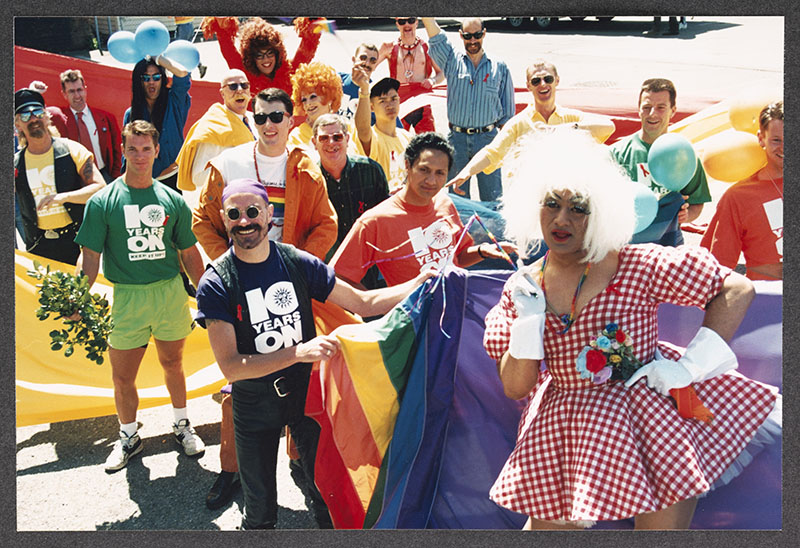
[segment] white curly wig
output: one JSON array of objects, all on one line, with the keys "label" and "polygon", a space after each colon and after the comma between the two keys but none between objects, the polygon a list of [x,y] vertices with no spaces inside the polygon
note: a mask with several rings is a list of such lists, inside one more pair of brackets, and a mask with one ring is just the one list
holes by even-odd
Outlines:
[{"label": "white curly wig", "polygon": [[520,139],[515,148],[505,160],[507,184],[502,197],[502,215],[506,222],[505,235],[517,244],[523,256],[538,249],[542,233],[539,214],[542,201],[549,192],[567,190],[574,194],[579,194],[586,200],[589,210],[584,246],[586,253],[583,261],[598,262],[610,252],[618,250],[631,240],[636,220],[634,209],[634,187],[631,180],[614,159],[608,147],[597,143],[587,132],[575,130],[566,124],[533,131]]}]

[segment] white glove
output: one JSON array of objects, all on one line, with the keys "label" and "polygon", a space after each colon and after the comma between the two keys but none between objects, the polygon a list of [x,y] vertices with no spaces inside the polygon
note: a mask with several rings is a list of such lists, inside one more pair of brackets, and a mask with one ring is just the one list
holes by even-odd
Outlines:
[{"label": "white glove", "polygon": [[715,331],[702,326],[687,348],[685,353],[677,362],[666,359],[656,359],[639,369],[625,383],[625,387],[630,387],[642,377],[646,376],[648,386],[663,395],[669,395],[669,390],[676,388],[682,388],[694,383],[710,379],[738,367],[738,363],[735,355],[725,341]]},{"label": "white glove", "polygon": [[546,304],[544,292],[535,280],[529,269],[521,269],[509,279],[509,287],[512,299],[519,316],[512,322],[510,330],[509,352],[511,356],[517,359],[533,359],[540,360],[544,358],[543,337],[544,333]]}]

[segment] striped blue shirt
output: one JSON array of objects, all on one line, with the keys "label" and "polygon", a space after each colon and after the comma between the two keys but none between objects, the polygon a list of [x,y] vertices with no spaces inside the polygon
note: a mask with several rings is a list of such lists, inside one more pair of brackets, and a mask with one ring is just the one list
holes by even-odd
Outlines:
[{"label": "striped blue shirt", "polygon": [[475,67],[466,52],[456,53],[444,33],[441,32],[429,39],[429,51],[432,58],[443,71],[447,79],[447,109],[449,122],[453,125],[470,128],[484,127],[494,123],[502,125],[515,114],[514,89],[510,72],[505,63],[501,61],[493,61],[484,53],[479,65]]}]

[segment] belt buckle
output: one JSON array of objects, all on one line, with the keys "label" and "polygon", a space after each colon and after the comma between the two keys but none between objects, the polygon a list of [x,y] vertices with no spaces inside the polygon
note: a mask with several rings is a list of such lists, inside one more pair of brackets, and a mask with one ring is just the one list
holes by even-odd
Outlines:
[{"label": "belt buckle", "polygon": [[279,382],[285,380],[285,376],[282,376],[274,380],[273,385],[274,388],[279,398],[281,398],[285,397],[289,395],[289,392],[284,392],[278,385]]},{"label": "belt buckle", "polygon": [[59,237],[59,233],[51,229],[47,229],[46,231],[45,229],[44,235],[45,239],[51,239],[51,240],[55,239],[59,239],[60,235]]},{"label": "belt buckle", "polygon": [[479,133],[479,130],[475,128],[466,128],[466,133],[469,135]]}]

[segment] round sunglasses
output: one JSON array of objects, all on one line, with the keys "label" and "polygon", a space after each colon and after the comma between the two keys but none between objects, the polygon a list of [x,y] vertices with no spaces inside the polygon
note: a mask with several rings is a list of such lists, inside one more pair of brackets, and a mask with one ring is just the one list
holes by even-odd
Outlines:
[{"label": "round sunglasses", "polygon": [[[249,205],[246,209],[244,213],[248,219],[253,219],[257,218],[261,214],[261,210],[258,206],[254,205]],[[231,221],[235,221],[239,220],[243,213],[236,207],[231,207],[226,210],[226,215]]]}]

